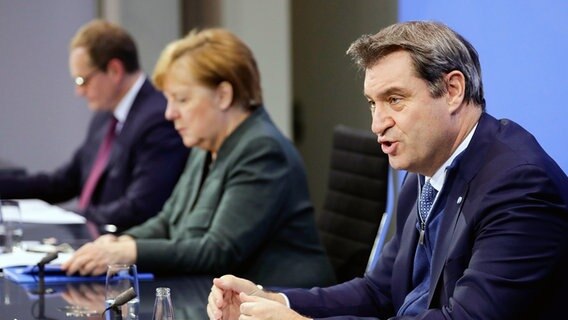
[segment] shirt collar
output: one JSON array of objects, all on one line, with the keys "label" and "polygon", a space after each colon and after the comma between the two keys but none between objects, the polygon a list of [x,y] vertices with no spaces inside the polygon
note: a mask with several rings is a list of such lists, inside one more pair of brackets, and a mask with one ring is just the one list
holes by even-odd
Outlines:
[{"label": "shirt collar", "polygon": [[468,134],[458,147],[440,168],[436,171],[432,177],[425,177],[425,181],[430,180],[431,185],[438,191],[440,191],[444,183],[447,171],[447,170],[452,164],[456,157],[465,150],[468,146],[470,142],[477,127],[477,123],[472,130]]},{"label": "shirt collar", "polygon": [[117,106],[113,113],[114,117],[118,120],[117,126],[117,130],[120,130],[127,117],[135,98],[143,84],[146,78],[144,74],[141,74],[129,90],[120,101]]}]

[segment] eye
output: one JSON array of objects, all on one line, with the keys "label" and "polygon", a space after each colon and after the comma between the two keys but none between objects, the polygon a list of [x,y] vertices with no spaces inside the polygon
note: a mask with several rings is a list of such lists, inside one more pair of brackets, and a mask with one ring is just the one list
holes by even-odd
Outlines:
[{"label": "eye", "polygon": [[375,112],[376,106],[374,101],[370,100],[368,100],[369,108],[370,112],[373,114]]},{"label": "eye", "polygon": [[392,96],[387,99],[387,100],[389,104],[394,105],[399,104],[402,99],[400,97]]},{"label": "eye", "polygon": [[184,97],[175,97],[174,100],[175,103],[182,104],[187,102],[188,100],[188,98]]}]

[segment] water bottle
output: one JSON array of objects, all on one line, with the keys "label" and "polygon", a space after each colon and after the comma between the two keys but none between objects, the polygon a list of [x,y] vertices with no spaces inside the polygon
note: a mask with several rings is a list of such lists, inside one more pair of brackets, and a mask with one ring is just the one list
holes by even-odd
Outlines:
[{"label": "water bottle", "polygon": [[153,314],[153,320],[174,320],[174,312],[171,297],[170,288],[164,287],[157,287],[156,290],[156,294],[154,307]]}]

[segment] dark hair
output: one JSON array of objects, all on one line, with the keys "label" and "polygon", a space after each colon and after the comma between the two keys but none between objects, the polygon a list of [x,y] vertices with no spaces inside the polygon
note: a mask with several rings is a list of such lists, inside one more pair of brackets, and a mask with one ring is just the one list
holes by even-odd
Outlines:
[{"label": "dark hair", "polygon": [[472,102],[485,110],[485,103],[479,58],[475,48],[463,37],[445,25],[437,22],[421,21],[412,21],[394,24],[373,35],[364,35],[351,44],[347,52],[361,69],[370,68],[382,58],[395,51],[403,50],[409,53],[413,62],[417,75],[428,83],[432,97],[437,98],[447,91],[444,81],[444,75],[454,70],[462,72],[466,81],[464,101]]},{"label": "dark hair", "polygon": [[117,59],[121,61],[127,73],[137,72],[140,68],[136,45],[132,37],[122,28],[109,22],[97,19],[90,22],[80,28],[71,41],[70,45],[70,49],[81,47],[86,48],[90,57],[92,63],[98,70],[106,71],[109,61],[113,59]]}]

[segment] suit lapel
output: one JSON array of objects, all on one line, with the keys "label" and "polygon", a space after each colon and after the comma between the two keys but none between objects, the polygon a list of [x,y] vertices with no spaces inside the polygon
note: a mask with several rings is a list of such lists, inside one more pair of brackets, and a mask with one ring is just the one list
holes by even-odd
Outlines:
[{"label": "suit lapel", "polygon": [[116,135],[108,162],[105,168],[105,172],[111,168],[119,158],[124,149],[125,141],[129,141],[135,139],[134,135],[138,130],[135,128],[139,126],[140,121],[135,120],[140,117],[141,112],[137,110],[141,108],[141,104],[144,98],[152,89],[148,80],[145,80],[132,103],[132,105],[122,125],[120,132]]},{"label": "suit lapel", "polygon": [[[400,237],[399,253],[397,258],[393,267],[395,270],[412,269],[416,247],[418,240],[418,233],[416,229],[417,217],[417,207],[416,203],[417,199],[417,174],[409,174],[406,178],[401,191],[401,196],[398,203],[398,212],[409,212],[404,221],[403,229],[400,234],[405,236]],[[392,282],[401,284],[392,288],[394,304],[398,307],[402,305],[407,294],[412,288],[412,272],[393,272],[393,277],[397,277]]]},{"label": "suit lapel", "polygon": [[469,185],[464,181],[460,179],[454,183],[446,184],[451,190],[445,205],[442,221],[438,233],[438,237],[432,260],[430,290],[428,305],[431,304],[439,285],[441,285],[440,277],[447,260],[450,246],[454,241],[455,236],[461,234],[465,227],[465,220],[462,214],[462,208],[467,195]]},{"label": "suit lapel", "polygon": [[457,237],[465,232],[467,225],[462,209],[466,201],[469,190],[470,184],[484,162],[488,146],[491,145],[496,133],[498,122],[492,117],[484,113],[482,113],[475,133],[469,145],[460,156],[460,160],[449,171],[444,184],[444,188],[448,190],[448,196],[444,210],[444,214],[438,234],[437,244],[433,256],[431,271],[431,275],[430,292],[428,305],[429,307],[442,289],[443,278],[441,276],[450,252],[451,245]]},{"label": "suit lapel", "polygon": [[[418,241],[418,232],[416,228],[418,214],[417,211],[416,199],[414,202],[413,208],[407,218],[406,222],[404,226],[403,234],[411,236],[401,238],[401,261],[402,265],[413,267],[415,254]],[[404,298],[412,288],[412,273],[407,273],[403,283],[401,286],[405,291],[403,299],[404,301]]]},{"label": "suit lapel", "polygon": [[186,168],[184,172],[184,176],[189,172],[193,173],[187,179],[187,187],[188,193],[186,200],[179,202],[183,204],[175,214],[172,220],[175,224],[183,213],[191,211],[197,200],[197,196],[199,193],[200,188],[200,184],[203,178],[204,170],[203,170],[206,163],[207,152],[197,148],[193,148],[191,152],[189,161],[190,165],[190,168]]},{"label": "suit lapel", "polygon": [[[109,113],[99,115],[101,123],[95,133],[96,137],[96,141],[93,145],[93,154],[89,158],[90,165],[89,166],[89,170],[85,172],[85,182],[93,167],[99,151],[107,133],[108,132],[111,119],[111,114]],[[115,136],[113,142],[108,158],[100,178],[98,180],[97,185],[101,183],[104,179],[104,177],[107,173],[108,169],[115,160],[117,154],[119,154],[121,147],[119,141],[119,136]]]}]

